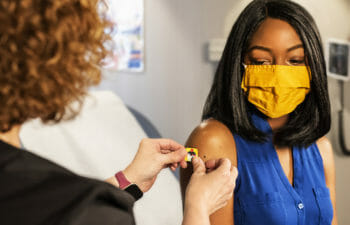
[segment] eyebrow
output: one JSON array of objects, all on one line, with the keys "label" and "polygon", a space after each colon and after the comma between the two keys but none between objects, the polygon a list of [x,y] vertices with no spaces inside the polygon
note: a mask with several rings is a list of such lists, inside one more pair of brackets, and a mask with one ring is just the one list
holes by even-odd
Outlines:
[{"label": "eyebrow", "polygon": [[[250,52],[257,49],[258,50],[266,51],[270,53],[272,53],[272,50],[269,48],[262,46],[251,46],[253,47],[249,48],[247,52]],[[298,45],[293,46],[287,49],[287,52],[289,52],[299,48],[303,48],[303,45],[302,44],[298,44]]]},{"label": "eyebrow", "polygon": [[301,48],[303,48],[303,45],[301,44],[297,45],[296,45],[288,49],[287,48],[287,52],[289,52],[296,49]]}]

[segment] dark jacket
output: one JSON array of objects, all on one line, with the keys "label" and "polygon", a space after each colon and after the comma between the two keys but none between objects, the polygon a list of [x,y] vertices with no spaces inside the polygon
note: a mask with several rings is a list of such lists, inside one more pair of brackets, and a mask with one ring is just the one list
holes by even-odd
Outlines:
[{"label": "dark jacket", "polygon": [[134,203],[134,198],[129,194],[109,184],[99,181],[78,176],[67,170],[49,161],[24,150],[19,149],[0,141],[0,225],[7,225],[97,225],[135,225],[132,208]]}]

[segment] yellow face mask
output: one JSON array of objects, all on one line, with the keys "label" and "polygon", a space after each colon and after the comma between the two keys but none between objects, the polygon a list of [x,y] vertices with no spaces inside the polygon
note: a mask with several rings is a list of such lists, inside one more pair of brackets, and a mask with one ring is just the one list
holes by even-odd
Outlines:
[{"label": "yellow face mask", "polygon": [[266,65],[247,65],[243,77],[241,86],[248,97],[248,101],[255,105],[259,111],[260,111],[270,118],[277,118],[289,114],[300,104],[304,101],[305,97],[310,92],[310,77],[308,67],[304,66]]}]

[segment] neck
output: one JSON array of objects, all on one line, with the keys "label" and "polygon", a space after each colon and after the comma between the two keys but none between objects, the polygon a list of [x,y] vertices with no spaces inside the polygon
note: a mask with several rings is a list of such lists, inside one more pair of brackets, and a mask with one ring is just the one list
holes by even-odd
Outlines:
[{"label": "neck", "polygon": [[5,133],[0,133],[0,140],[1,140],[9,144],[18,148],[22,148],[21,147],[19,135],[20,130],[21,126],[19,125],[15,125],[17,126],[11,127],[13,128]]},{"label": "neck", "polygon": [[287,123],[288,119],[288,115],[284,115],[284,116],[277,118],[271,118],[267,119],[268,122],[270,126],[273,131],[278,129],[282,127]]}]

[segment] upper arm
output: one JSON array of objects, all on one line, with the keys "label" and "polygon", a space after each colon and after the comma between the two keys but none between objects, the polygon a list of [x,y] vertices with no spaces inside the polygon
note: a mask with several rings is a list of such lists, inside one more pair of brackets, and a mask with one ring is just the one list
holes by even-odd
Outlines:
[{"label": "upper arm", "polygon": [[[226,158],[230,159],[233,166],[237,167],[237,160],[235,144],[233,136],[230,130],[223,124],[215,120],[212,119],[205,121],[196,128],[191,134],[186,142],[186,146],[189,147],[197,148],[199,156],[204,162],[211,159]],[[210,220],[212,225],[230,225],[234,224],[233,217],[233,197],[225,207],[219,210],[210,216]],[[185,197],[185,191],[193,171],[191,165],[186,169],[181,169],[180,174],[180,179],[183,202]]]},{"label": "upper arm", "polygon": [[330,191],[331,201],[332,201],[334,214],[332,225],[337,225],[336,202],[335,181],[335,169],[333,151],[332,146],[330,142],[326,137],[322,137],[316,142],[320,152],[323,162],[326,184]]},{"label": "upper arm", "polygon": [[132,212],[132,210],[128,210],[122,207],[117,208],[115,205],[104,203],[105,204],[97,203],[92,203],[83,208],[81,214],[76,215],[77,219],[75,224],[88,225],[98,224],[109,225],[121,224],[126,225],[131,225],[135,224]]}]

